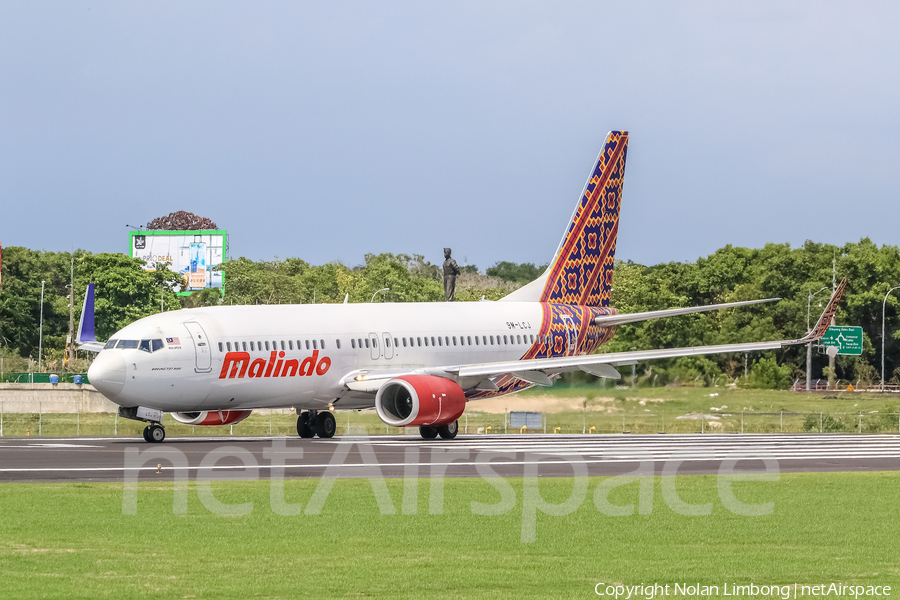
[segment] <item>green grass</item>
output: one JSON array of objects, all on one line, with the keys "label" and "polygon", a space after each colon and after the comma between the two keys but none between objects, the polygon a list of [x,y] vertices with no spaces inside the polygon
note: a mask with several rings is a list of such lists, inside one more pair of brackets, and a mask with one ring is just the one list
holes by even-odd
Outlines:
[{"label": "green grass", "polygon": [[[742,517],[729,512],[718,497],[715,476],[676,477],[677,492],[687,503],[713,502],[711,516],[682,516],[666,506],[656,477],[652,514],[611,517],[598,512],[591,499],[600,479],[591,478],[586,499],[574,513],[557,517],[537,513],[535,543],[522,543],[522,479],[509,479],[516,494],[516,506],[502,516],[473,516],[469,502],[497,503],[501,495],[484,479],[447,479],[443,514],[428,514],[429,481],[418,480],[418,514],[401,514],[404,480],[386,481],[398,514],[380,515],[368,480],[338,480],[320,515],[278,516],[270,509],[270,482],[214,482],[216,499],[228,503],[254,502],[250,515],[221,517],[204,509],[192,483],[186,515],[173,515],[172,483],[139,483],[137,514],[124,516],[122,484],[5,484],[0,487],[0,598],[221,598],[374,597],[407,598],[557,598],[592,597],[597,582],[652,583],[674,582],[783,584],[832,582],[893,585],[895,598],[900,587],[900,529],[896,521],[900,473],[825,473],[821,474],[782,474],[779,481],[734,483],[736,497],[747,503],[775,502],[773,513],[763,517]],[[572,492],[572,479],[540,479],[540,492],[548,501],[561,502]],[[287,502],[308,502],[319,480],[286,481]],[[609,500],[622,506],[637,501],[637,483],[614,488]]]}]

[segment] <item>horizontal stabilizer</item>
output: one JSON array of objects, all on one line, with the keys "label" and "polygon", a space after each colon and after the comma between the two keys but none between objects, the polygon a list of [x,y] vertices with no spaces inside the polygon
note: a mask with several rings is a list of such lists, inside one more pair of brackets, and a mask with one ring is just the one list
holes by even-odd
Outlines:
[{"label": "horizontal stabilizer", "polygon": [[782,298],[773,298],[769,299],[753,300],[694,307],[679,308],[628,314],[604,315],[596,317],[594,320],[597,325],[604,326],[611,326],[648,320],[716,310],[757,304],[777,301]]}]

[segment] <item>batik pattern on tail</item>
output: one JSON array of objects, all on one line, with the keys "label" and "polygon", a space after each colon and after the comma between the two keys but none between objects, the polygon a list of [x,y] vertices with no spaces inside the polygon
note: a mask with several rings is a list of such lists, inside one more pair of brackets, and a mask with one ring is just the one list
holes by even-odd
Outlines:
[{"label": "batik pattern on tail", "polygon": [[549,275],[541,296],[541,302],[605,307],[609,305],[615,251],[628,139],[628,132],[613,131],[609,134],[561,244],[554,262],[549,269]]},{"label": "batik pattern on tail", "polygon": [[[612,328],[599,326],[593,321],[597,316],[615,314],[615,309],[542,303],[543,314],[540,329],[536,331],[523,331],[527,335],[535,334],[535,341],[523,356],[522,360],[589,354],[611,339],[614,332]],[[492,379],[499,389],[495,391],[483,391],[473,390],[466,394],[469,400],[493,397],[521,391],[530,388],[532,384],[520,380],[509,373]]]}]

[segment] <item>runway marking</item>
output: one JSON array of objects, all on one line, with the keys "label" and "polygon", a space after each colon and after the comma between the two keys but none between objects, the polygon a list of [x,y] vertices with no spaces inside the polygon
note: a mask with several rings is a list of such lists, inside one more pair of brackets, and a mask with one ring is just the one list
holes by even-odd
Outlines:
[{"label": "runway marking", "polygon": [[53,443],[33,443],[35,444],[21,445],[0,445],[0,449],[5,448],[103,448],[104,446],[97,445],[77,444]]}]

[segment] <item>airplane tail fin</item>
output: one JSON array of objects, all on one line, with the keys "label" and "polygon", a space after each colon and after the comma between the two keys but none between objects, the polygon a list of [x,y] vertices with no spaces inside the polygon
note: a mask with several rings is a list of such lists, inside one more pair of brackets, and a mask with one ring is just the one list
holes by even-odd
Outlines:
[{"label": "airplane tail fin", "polygon": [[547,270],[539,279],[502,299],[512,301],[537,301],[562,304],[575,304],[599,307],[605,307],[609,305],[621,199],[628,140],[628,131],[610,131],[596,161],[554,258]]},{"label": "airplane tail fin", "polygon": [[96,343],[95,330],[94,297],[94,283],[89,283],[86,290],[84,300],[82,312],[75,342],[81,345]]}]

